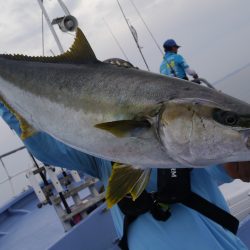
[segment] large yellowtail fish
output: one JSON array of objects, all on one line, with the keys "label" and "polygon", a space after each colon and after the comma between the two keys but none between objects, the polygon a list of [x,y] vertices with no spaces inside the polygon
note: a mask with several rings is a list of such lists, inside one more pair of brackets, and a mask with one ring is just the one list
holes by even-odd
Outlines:
[{"label": "large yellowtail fish", "polygon": [[79,28],[76,33],[76,39],[71,49],[64,54],[53,57],[32,57],[20,55],[0,55],[0,98],[19,119],[23,129],[23,138],[32,134],[32,130],[43,131],[66,144],[74,148],[89,154],[119,163],[114,166],[107,193],[108,205],[111,206],[122,198],[127,193],[131,193],[134,199],[140,194],[147,184],[151,168],[201,167],[219,163],[250,160],[250,105],[232,97],[212,89],[182,80],[131,68],[119,67],[98,60],[82,32]]}]

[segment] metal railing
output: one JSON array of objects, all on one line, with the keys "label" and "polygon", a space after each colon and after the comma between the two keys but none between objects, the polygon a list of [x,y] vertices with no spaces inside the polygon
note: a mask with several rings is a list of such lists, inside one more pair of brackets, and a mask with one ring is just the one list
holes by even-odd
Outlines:
[{"label": "metal railing", "polygon": [[[32,168],[34,166],[29,166],[28,162],[24,164],[27,164],[27,168],[23,169],[19,171],[17,169],[14,174],[10,174],[10,172],[8,169],[8,167],[4,160],[4,158],[14,155],[18,152],[22,151],[27,150],[25,146],[23,146],[16,149],[0,155],[0,168],[2,167],[6,176],[7,177],[1,180],[0,181],[0,188],[3,184],[8,183],[9,183],[11,193],[7,199],[7,200],[12,198],[16,196],[22,192],[22,190],[18,191],[15,191],[15,186],[13,180],[13,179],[26,173],[28,169]],[[29,156],[30,156],[31,162],[34,162],[35,160],[30,154],[28,151],[26,151]],[[26,179],[25,174],[23,177],[23,183],[25,183]],[[28,188],[28,183],[24,188],[23,186],[23,191],[27,186]],[[2,202],[0,199],[0,204],[1,206]],[[2,191],[4,192],[3,188]]]}]

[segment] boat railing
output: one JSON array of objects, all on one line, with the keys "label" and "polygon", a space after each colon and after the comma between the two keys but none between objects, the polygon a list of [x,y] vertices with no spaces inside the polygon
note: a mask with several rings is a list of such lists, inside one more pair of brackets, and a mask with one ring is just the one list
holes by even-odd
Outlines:
[{"label": "boat railing", "polygon": [[[24,164],[26,165],[21,167],[21,170],[17,169],[15,172],[13,166],[8,166],[9,164],[7,159],[11,157],[15,157],[19,151],[25,151],[28,156],[29,154],[26,150],[26,146],[22,146],[20,147],[15,149],[1,155],[0,156],[0,170],[2,173],[3,179],[0,179],[0,185],[2,192],[0,192],[0,205],[2,205],[18,195],[23,192],[27,190],[29,186],[28,180],[27,180],[25,175],[28,170],[33,167],[32,164],[25,163]],[[16,186],[21,186],[21,188],[16,188]],[[8,188],[3,187],[7,184]],[[15,181],[18,177],[18,181],[16,183]],[[30,157],[32,163],[33,159]]]},{"label": "boat railing", "polygon": [[[45,166],[29,170],[26,175],[39,201],[36,207],[41,208],[49,204],[53,206],[65,231],[69,231],[73,226],[77,224],[86,217],[92,211],[103,203],[105,196],[105,192],[99,187],[99,180],[93,177],[87,176],[80,176],[78,172],[74,170],[68,170],[62,169],[61,173],[56,172],[54,166],[43,165]],[[43,182],[39,183],[36,178],[37,174],[41,176]]]},{"label": "boat railing", "polygon": [[[12,199],[17,197],[23,192],[28,190],[31,186],[38,199],[37,207],[40,208],[48,204],[53,205],[53,206],[66,232],[72,228],[72,227],[86,217],[90,211],[103,203],[105,195],[103,191],[98,192],[98,179],[86,176],[80,176],[78,172],[73,170],[66,170],[59,167],[49,166],[39,162],[29,152],[24,146],[23,146],[1,155],[0,156],[0,177],[5,176],[2,180],[0,178],[0,190],[4,192],[0,192],[0,207]],[[23,150],[30,161],[30,165],[26,158],[24,162],[25,166],[16,166],[16,162],[20,163],[22,162],[17,160],[21,157],[17,153]],[[15,163],[14,167],[8,165],[7,157],[12,157]],[[8,186],[4,186],[7,182]]]}]

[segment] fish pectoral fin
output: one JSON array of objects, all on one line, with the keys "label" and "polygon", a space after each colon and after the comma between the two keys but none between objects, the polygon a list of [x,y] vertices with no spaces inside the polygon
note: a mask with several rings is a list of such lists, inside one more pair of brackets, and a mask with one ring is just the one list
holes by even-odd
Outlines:
[{"label": "fish pectoral fin", "polygon": [[134,202],[137,198],[138,198],[145,189],[149,181],[150,176],[151,172],[151,169],[144,169],[142,173],[136,184],[135,184],[133,188],[130,192],[131,195]]},{"label": "fish pectoral fin", "polygon": [[112,173],[109,179],[108,187],[107,188],[106,197],[107,207],[110,208],[117,203],[128,194],[131,194],[133,199],[134,200],[139,197],[139,196],[143,191],[147,185],[149,180],[150,173],[150,169],[142,170],[144,169],[138,169],[134,168],[130,165],[115,163],[112,169]]},{"label": "fish pectoral fin", "polygon": [[120,121],[116,121],[104,123],[96,124],[95,127],[100,129],[105,130],[111,133],[117,137],[136,137],[140,135],[147,130],[151,128],[151,124],[146,120],[141,121],[131,120],[122,120]]}]

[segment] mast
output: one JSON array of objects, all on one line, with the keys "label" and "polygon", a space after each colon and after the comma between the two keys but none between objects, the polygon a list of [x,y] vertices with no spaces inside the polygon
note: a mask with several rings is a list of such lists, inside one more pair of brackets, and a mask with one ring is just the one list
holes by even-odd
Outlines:
[{"label": "mast", "polygon": [[150,71],[149,67],[143,54],[141,49],[143,48],[139,45],[139,43],[137,33],[134,27],[130,24],[129,23],[121,6],[119,0],[117,0],[118,5],[126,22],[129,29],[132,35],[138,49],[140,53],[145,65],[148,70],[149,71]]}]

